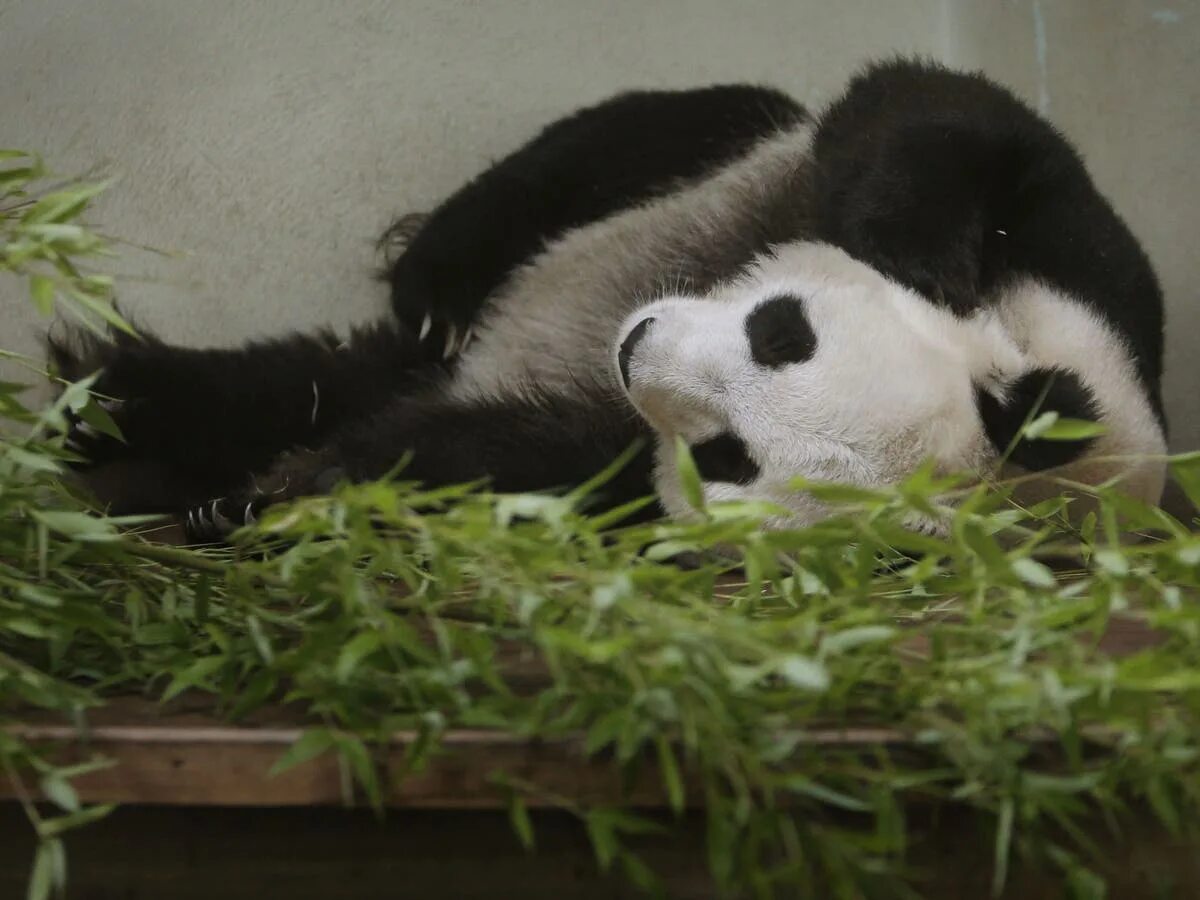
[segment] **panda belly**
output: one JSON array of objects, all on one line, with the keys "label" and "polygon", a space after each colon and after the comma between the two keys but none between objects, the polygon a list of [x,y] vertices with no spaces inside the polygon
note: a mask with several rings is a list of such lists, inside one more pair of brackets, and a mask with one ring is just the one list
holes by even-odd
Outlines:
[{"label": "panda belly", "polygon": [[494,294],[475,329],[476,338],[464,354],[446,391],[451,398],[464,400],[509,395],[523,386],[569,394],[581,388],[618,391],[611,365],[611,347],[619,326],[632,311],[671,289],[700,293],[729,278],[773,244],[807,237],[812,126],[802,123],[763,140],[740,159],[707,178],[656,201],[623,211],[564,235],[518,271]]}]

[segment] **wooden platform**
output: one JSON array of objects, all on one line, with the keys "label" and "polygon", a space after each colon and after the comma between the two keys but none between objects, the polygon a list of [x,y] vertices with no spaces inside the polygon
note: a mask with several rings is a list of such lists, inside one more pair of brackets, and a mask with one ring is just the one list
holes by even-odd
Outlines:
[{"label": "wooden platform", "polygon": [[[337,757],[330,752],[271,778],[269,769],[308,726],[299,713],[283,708],[263,709],[235,727],[214,718],[205,698],[182,696],[165,707],[136,698],[118,699],[88,715],[85,732],[44,712],[23,714],[14,730],[70,761],[105,756],[117,764],[74,782],[83,801],[123,804],[110,818],[68,835],[72,897],[121,900],[407,897],[429,900],[478,897],[589,898],[638,896],[621,878],[598,875],[586,836],[572,816],[531,803],[539,847],[535,856],[523,852],[506,817],[506,795],[488,776],[498,769],[585,804],[630,803],[669,820],[668,804],[651,760],[634,783],[620,783],[611,765],[586,759],[578,740],[528,742],[490,731],[452,730],[427,768],[398,782],[394,778],[415,735],[398,732],[374,759],[387,790],[383,820],[362,808],[362,798],[348,795]],[[989,826],[963,809],[913,810],[914,862],[927,876],[925,894],[940,898],[986,897],[991,860]],[[1148,818],[1118,842],[1101,833],[1111,898],[1200,897],[1200,847],[1175,844]],[[714,895],[706,874],[703,813],[693,796],[690,810],[669,838],[649,839],[641,849],[675,897],[706,898]],[[32,849],[32,834],[15,799],[14,786],[0,774],[0,898],[21,897]],[[1152,644],[1158,637],[1137,618],[1114,619],[1100,646],[1116,658]],[[848,748],[904,741],[904,736],[885,728],[811,731],[806,740],[823,746]],[[1062,897],[1062,886],[1056,873],[1016,871],[1008,895],[1023,898]],[[919,653],[924,637],[914,631],[910,646]],[[521,676],[536,682],[539,673],[530,669]]]},{"label": "wooden platform", "polygon": [[[56,747],[60,758],[77,762],[99,754],[116,762],[114,767],[80,777],[75,784],[84,801],[144,804],[278,806],[342,805],[360,798],[347,797],[336,755],[328,753],[271,778],[267,772],[309,725],[300,712],[277,707],[259,710],[236,726],[222,723],[213,715],[209,699],[184,695],[166,706],[136,698],[120,698],[88,714],[86,732],[48,713],[25,712],[13,730],[31,741]],[[506,797],[487,778],[496,769],[538,784],[548,791],[589,804],[611,802],[624,791],[628,802],[646,808],[667,807],[658,774],[649,763],[636,783],[619,783],[611,765],[586,759],[579,741],[529,742],[492,731],[452,730],[443,737],[443,752],[423,771],[400,780],[390,776],[402,770],[407,749],[417,735],[399,731],[375,760],[383,783],[390,786],[384,803],[395,808],[462,809],[502,808]],[[1114,659],[1155,643],[1159,636],[1137,617],[1114,617],[1099,646]],[[805,742],[832,747],[853,747],[905,740],[898,732],[868,726],[850,729],[815,729],[806,734]],[[536,665],[515,657],[500,664],[524,684],[536,685],[546,678]],[[926,641],[923,633],[913,632],[908,649],[920,653]],[[13,797],[8,780],[0,776],[0,799]]]},{"label": "wooden platform", "polygon": [[[388,793],[382,819],[364,808],[347,808],[339,764],[331,753],[271,778],[267,771],[302,730],[287,711],[269,710],[244,727],[229,727],[182,703],[161,711],[146,703],[124,701],[96,714],[88,734],[30,715],[19,728],[27,737],[58,746],[65,760],[104,754],[118,765],[78,779],[76,785],[85,801],[123,803],[111,817],[67,836],[73,898],[88,900],[231,900],[408,897],[432,900],[459,898],[621,898],[639,896],[619,877],[598,874],[584,830],[570,815],[530,803],[539,849],[531,856],[520,847],[504,810],[505,796],[487,777],[496,767],[586,803],[611,803],[622,796],[673,825],[673,835],[644,840],[638,850],[663,878],[670,896],[697,899],[715,896],[706,872],[703,812],[694,806],[681,821],[673,821],[652,766],[625,793],[608,766],[584,759],[577,742],[529,743],[482,731],[453,731],[446,738],[446,753]],[[952,808],[910,811],[914,866],[926,876],[922,892],[933,898],[986,898],[990,868],[990,825],[968,811]],[[1200,847],[1175,842],[1146,815],[1118,841],[1098,829],[1112,898],[1200,898]],[[0,776],[0,898],[22,897],[34,838],[6,780]],[[1064,896],[1056,872],[1016,870],[1007,896],[1024,899]],[[887,730],[816,731],[811,740],[842,748],[902,739]],[[400,764],[410,735],[398,734],[377,761],[383,770]]]},{"label": "wooden platform", "polygon": [[[422,772],[395,779],[415,734],[397,732],[374,760],[386,788],[382,818],[364,808],[331,752],[272,777],[269,770],[310,724],[294,711],[271,707],[232,727],[213,715],[206,699],[183,697],[163,707],[137,698],[118,699],[88,715],[86,731],[44,713],[22,713],[15,730],[67,762],[103,756],[116,764],[73,781],[83,802],[122,804],[109,818],[67,835],[72,900],[328,900],[332,898],[500,898],[585,900],[642,896],[618,876],[598,873],[586,834],[573,816],[529,800],[538,846],[535,855],[522,850],[505,813],[506,795],[489,778],[498,769],[586,805],[623,802],[650,815],[673,819],[652,760],[634,783],[620,782],[611,765],[585,758],[579,740],[527,742],[494,732],[458,730],[444,736],[443,751]],[[964,808],[910,810],[911,859],[925,896],[949,899],[988,897],[992,858],[990,826]],[[1127,829],[1122,839],[1096,831],[1111,900],[1200,898],[1200,847],[1174,841],[1147,816]],[[696,796],[689,794],[687,811],[668,837],[648,837],[637,847],[674,898],[713,898],[705,860],[704,817]],[[24,896],[35,839],[17,799],[19,790],[0,772],[0,900]],[[1136,618],[1115,618],[1100,643],[1103,651],[1117,658],[1153,644],[1159,637]],[[1065,896],[1059,873],[1016,868],[1010,875],[1008,897],[1035,900]],[[806,739],[826,747],[853,748],[906,740],[888,729],[813,730]],[[1163,506],[1181,521],[1192,521],[1198,512],[1172,484]],[[167,524],[152,533],[154,541],[182,545],[183,529]],[[512,671],[526,684],[535,686],[541,675],[514,658]],[[907,648],[919,654],[926,638],[914,631]]]}]

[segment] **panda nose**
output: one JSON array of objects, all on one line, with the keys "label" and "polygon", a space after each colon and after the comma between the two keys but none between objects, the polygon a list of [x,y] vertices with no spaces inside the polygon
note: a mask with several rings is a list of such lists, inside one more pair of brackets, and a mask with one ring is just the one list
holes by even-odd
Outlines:
[{"label": "panda nose", "polygon": [[629,365],[634,350],[645,334],[649,326],[656,320],[653,316],[644,319],[632,328],[620,346],[618,353],[618,363],[622,380],[627,389],[630,384]]}]

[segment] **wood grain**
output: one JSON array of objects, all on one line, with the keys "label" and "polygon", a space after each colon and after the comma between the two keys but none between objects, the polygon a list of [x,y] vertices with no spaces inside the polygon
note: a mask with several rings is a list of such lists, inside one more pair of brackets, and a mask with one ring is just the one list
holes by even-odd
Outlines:
[{"label": "wood grain", "polygon": [[[150,804],[276,806],[317,806],[361,803],[363,798],[347,794],[338,758],[331,752],[271,777],[270,768],[305,731],[300,713],[277,707],[259,711],[249,722],[236,726],[219,723],[195,701],[163,706],[128,697],[89,714],[86,733],[43,713],[29,713],[8,730],[50,751],[58,762],[74,763],[100,756],[115,761],[114,766],[82,776],[73,782],[84,801]],[[376,754],[377,769],[386,788],[386,806],[447,809],[504,808],[508,795],[491,780],[495,771],[536,784],[545,792],[587,804],[620,802],[641,808],[665,808],[668,804],[654,760],[643,760],[636,777],[624,777],[609,759],[585,757],[581,737],[556,741],[532,741],[492,731],[452,729],[442,739],[442,750],[422,771],[404,776],[407,752],[417,739],[416,732],[397,732]],[[848,729],[813,729],[802,734],[801,745],[848,748],[905,742],[904,735],[891,729],[865,727]],[[5,778],[0,778],[0,799],[16,797],[16,788]],[[553,805],[547,798],[530,797],[530,806]]]},{"label": "wood grain", "polygon": [[[272,777],[271,768],[311,724],[300,709],[276,706],[258,710],[237,725],[222,723],[206,696],[186,694],[165,706],[135,697],[118,698],[88,713],[86,732],[46,712],[23,711],[9,730],[48,750],[62,762],[78,762],[99,756],[115,761],[114,766],[80,777],[75,784],[84,801],[150,804],[277,806],[320,806],[361,803],[362,798],[352,795],[337,755],[330,752]],[[652,808],[668,805],[654,760],[645,760],[631,782],[604,758],[587,759],[580,738],[552,742],[528,741],[498,732],[453,729],[443,737],[442,750],[422,771],[401,777],[415,732],[396,732],[384,746],[375,749],[375,761],[388,806],[449,809],[501,808],[507,795],[490,780],[495,772],[534,782],[548,792],[586,803],[617,802]],[[800,744],[846,749],[907,742],[905,734],[865,722],[855,728],[824,728],[814,724],[801,732]],[[1127,656],[1164,639],[1144,622],[1132,616],[1113,617],[1106,632],[1097,639],[1101,651],[1116,657]],[[546,682],[546,672],[522,647],[502,648],[503,666],[523,689],[536,689]],[[917,660],[929,651],[926,635],[916,628],[904,644],[904,651]],[[0,799],[16,797],[16,787],[0,776]],[[1050,734],[1030,737],[1050,741]]]}]

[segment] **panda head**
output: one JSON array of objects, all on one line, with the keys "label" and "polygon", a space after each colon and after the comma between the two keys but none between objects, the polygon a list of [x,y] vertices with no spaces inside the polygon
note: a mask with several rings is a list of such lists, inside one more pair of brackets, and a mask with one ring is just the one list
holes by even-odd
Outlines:
[{"label": "panda head", "polygon": [[[613,368],[628,399],[657,435],[656,488],[669,515],[689,516],[676,465],[676,440],[681,439],[690,447],[708,500],[770,500],[790,510],[789,516],[772,524],[803,525],[826,515],[818,501],[791,486],[797,478],[869,486],[899,482],[926,459],[945,472],[974,470],[997,458],[1023,425],[1028,409],[1009,404],[1012,397],[1024,401],[1046,371],[1035,373],[998,318],[984,312],[965,319],[936,306],[830,245],[806,242],[786,245],[756,262],[740,278],[704,296],[666,296],[638,309],[624,321],[613,348]],[[1089,417],[1087,392],[1068,372],[1059,389],[1064,415]]]}]

